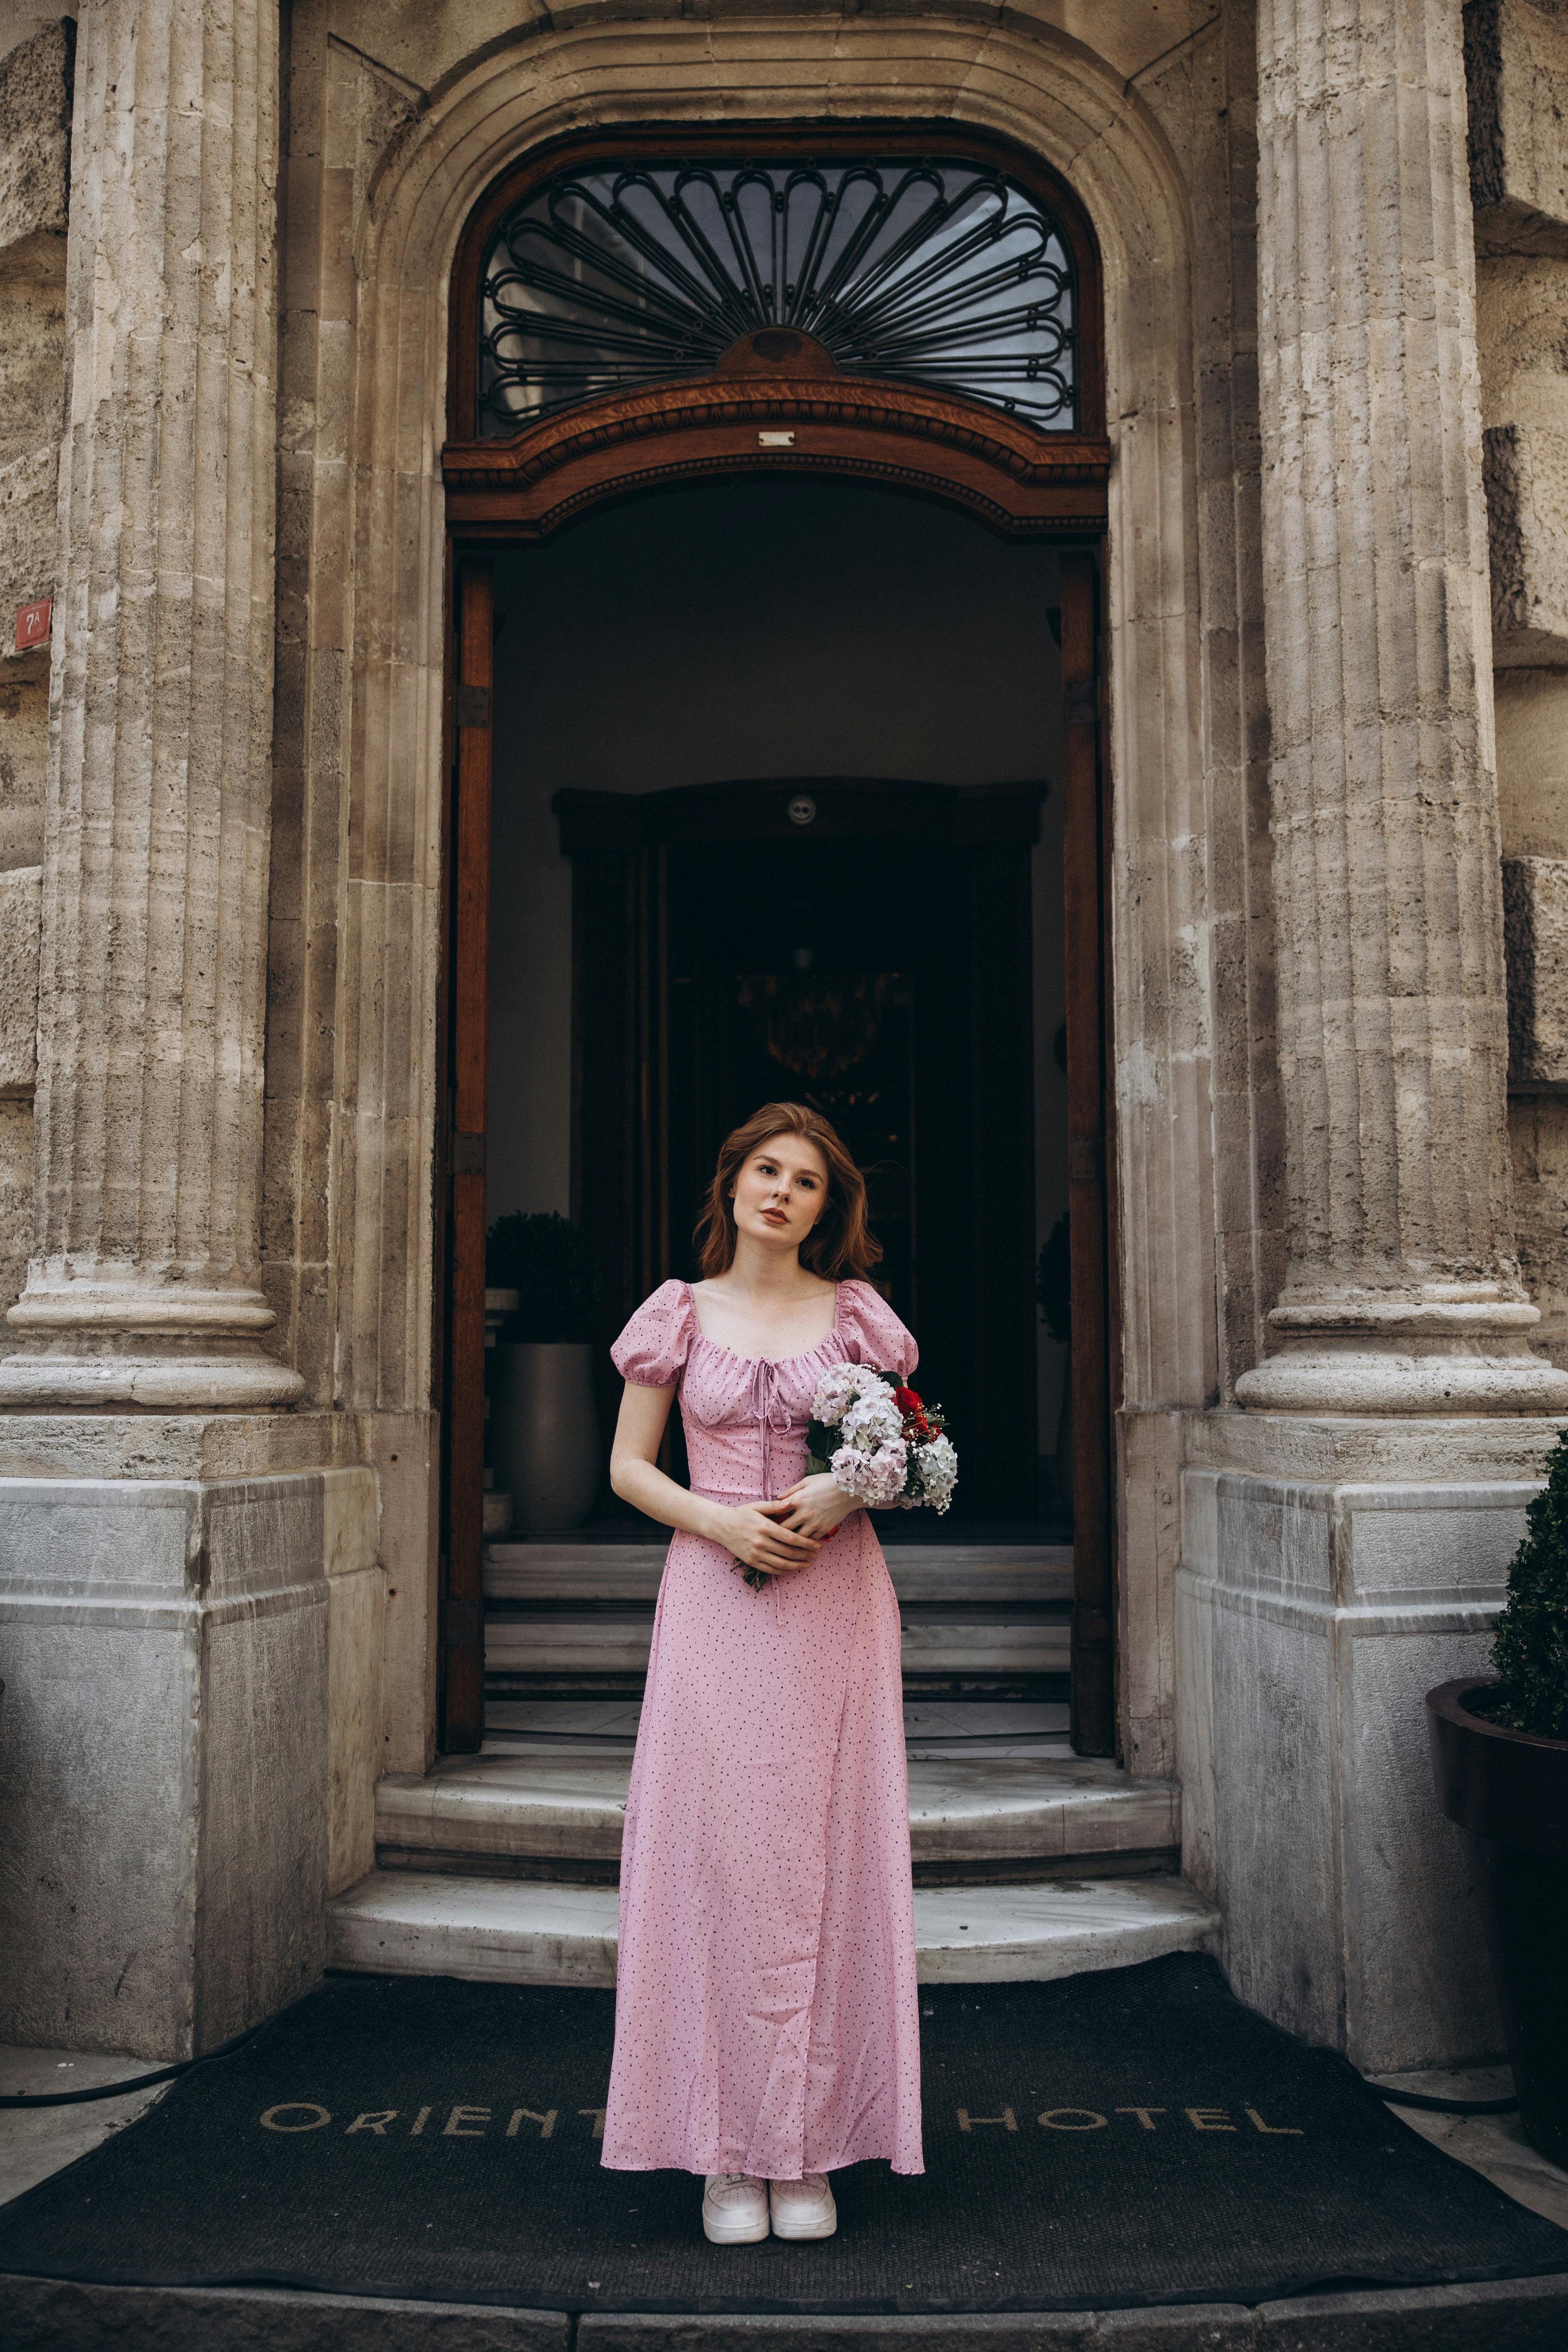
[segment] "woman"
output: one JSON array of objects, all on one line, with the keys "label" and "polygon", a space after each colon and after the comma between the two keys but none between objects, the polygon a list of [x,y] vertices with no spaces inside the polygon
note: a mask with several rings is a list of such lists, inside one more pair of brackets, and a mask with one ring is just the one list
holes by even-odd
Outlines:
[{"label": "woman", "polygon": [[[827,1120],[800,1105],[773,1104],[755,1113],[723,1146],[698,1237],[702,1281],[665,1283],[634,1316],[612,1352],[626,1381],[611,1463],[616,1493],[676,1531],[661,1586],[625,1827],[616,2039],[602,2160],[616,2169],[678,2168],[704,2174],[703,2229],[717,2243],[828,2237],[837,2226],[828,2172],[848,2163],[886,2157],[898,2173],[921,2172],[918,2019],[898,1602],[866,1513],[826,1475],[802,1476],[805,1435],[818,1380],[831,1363],[859,1361],[909,1377],[918,1359],[913,1339],[865,1278],[881,1253],[868,1230],[864,1181]],[[656,1467],[669,1408],[679,1388],[692,1482],[688,1491]],[[760,1592],[746,1583],[736,1563],[766,1574]]]}]

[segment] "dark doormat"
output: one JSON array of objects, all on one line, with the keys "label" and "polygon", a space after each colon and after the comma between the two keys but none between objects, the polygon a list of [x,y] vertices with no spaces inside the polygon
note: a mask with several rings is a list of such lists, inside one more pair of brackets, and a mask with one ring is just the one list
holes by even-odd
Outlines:
[{"label": "dark doormat", "polygon": [[0,2210],[0,2271],[58,2278],[148,2284],[259,2284],[585,2311],[924,2313],[1084,2309],[1184,2302],[1249,2304],[1338,2286],[1415,2286],[1568,2271],[1568,2233],[1526,2210],[1397,2121],[1344,2059],[1294,2041],[1233,2000],[1214,1961],[1182,1954],[1131,1969],[1038,1984],[922,1989],[927,2174],[900,2179],[879,2163],[838,2172],[839,2234],[821,2243],[712,2248],[700,2236],[698,2183],[686,2174],[604,2171],[595,2137],[608,2075],[613,1995],[422,1979],[331,1978],[233,2057],[194,2071],[141,2121]]}]

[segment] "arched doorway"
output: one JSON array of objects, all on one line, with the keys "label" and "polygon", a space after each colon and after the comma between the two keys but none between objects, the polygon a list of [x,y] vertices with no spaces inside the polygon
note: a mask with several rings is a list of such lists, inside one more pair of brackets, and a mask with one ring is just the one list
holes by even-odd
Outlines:
[{"label": "arched doorway", "polygon": [[[497,184],[472,217],[454,270],[451,436],[443,458],[454,562],[447,1100],[450,1106],[446,1372],[445,1746],[476,1745],[483,1715],[480,1597],[484,1240],[489,1197],[486,1151],[498,571],[609,501],[702,482],[868,485],[939,501],[1007,542],[1052,549],[1058,576],[1066,1115],[1060,1142],[1072,1216],[1075,1745],[1102,1754],[1113,1745],[1102,825],[1096,565],[1106,478],[1095,248],[1070,194],[1040,166],[987,142],[859,131],[643,137],[541,153]],[[950,1372],[977,1432],[973,1456],[981,1507],[1016,1505],[1017,1456],[1036,1412],[1026,1339],[1034,1242],[1012,1211],[1035,1190],[1031,1139],[1010,1157],[1001,1139],[1027,1129],[1027,1022],[997,1015],[1027,978],[1026,859],[1041,791],[1037,778],[996,791],[912,775],[760,772],[755,762],[667,790],[560,797],[561,840],[582,885],[574,918],[573,1205],[613,1255],[611,1323],[676,1264],[695,1173],[746,1092],[744,1022],[717,1037],[714,1011],[791,991],[778,957],[816,954],[806,940],[728,954],[708,1009],[670,1028],[671,986],[698,986],[694,906],[725,887],[784,883],[815,929],[833,921],[831,840],[880,872],[922,954],[883,949],[838,972],[859,1004],[898,998],[926,1054],[902,1055],[909,1112],[921,1100],[931,1142],[893,1171],[883,1213],[907,1229],[891,1269],[914,1303],[920,1208],[994,1146],[1000,1213],[965,1206],[957,1254],[925,1248],[921,1314],[945,1336]],[[910,1017],[910,963],[922,1004],[962,999],[961,1034]]]}]

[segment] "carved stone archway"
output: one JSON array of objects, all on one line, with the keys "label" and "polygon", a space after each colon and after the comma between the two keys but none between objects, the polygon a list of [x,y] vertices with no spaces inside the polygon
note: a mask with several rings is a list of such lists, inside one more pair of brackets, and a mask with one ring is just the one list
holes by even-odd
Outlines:
[{"label": "carved stone archway", "polygon": [[[450,698],[458,736],[451,856],[447,1319],[443,1380],[443,1747],[470,1752],[483,1741],[482,1511],[490,819],[491,544],[539,540],[607,499],[751,474],[854,481],[953,504],[1002,537],[1061,542],[1061,646],[1068,1176],[1072,1203],[1072,1383],[1075,1443],[1071,1722],[1079,1753],[1115,1753],[1114,1582],[1106,1194],[1108,1120],[1101,843],[1108,801],[1100,742],[1094,549],[1104,534],[1107,478],[1099,254],[1075,198],[1037,159],[969,132],[688,125],[533,150],[483,196],[460,239],[452,278],[448,441],[442,455],[457,595]],[[853,278],[837,302],[815,299],[812,271],[830,222],[869,278],[888,247],[919,284],[922,254],[946,290],[954,206],[979,207],[967,252],[994,290],[979,296],[982,325],[1025,320],[1026,352],[989,400],[888,372],[841,367],[826,341],[777,319],[811,314],[854,360]],[[1005,1493],[1001,1514],[1027,1509],[1033,1487],[1033,1238],[1008,1251],[999,1203],[963,1328],[984,1327],[965,1444],[973,1491]],[[637,1184],[611,1180],[655,1150],[652,1115],[595,1131],[600,1245],[606,1263],[651,1214]],[[643,301],[666,301],[672,283],[686,304],[676,315],[710,349],[674,374],[667,310],[642,358]],[[635,908],[665,896],[663,852],[637,883],[613,885],[616,946],[641,928]],[[855,246],[851,206],[872,187],[888,243]],[[670,1268],[651,1255],[606,1325],[605,1338]],[[481,353],[502,394],[528,401],[512,433],[479,385]],[[1010,1070],[986,1113],[999,1158],[1019,1081]],[[584,362],[611,375],[646,364],[656,380],[583,394]],[[684,186],[735,242],[721,250],[676,194]],[[910,787],[898,832],[904,842],[922,835],[928,814]],[[1003,403],[1031,396],[1074,429],[1051,430]],[[673,247],[650,241],[639,213],[668,190],[672,209],[656,214]],[[766,194],[757,253],[740,211],[748,193]],[[997,345],[957,338],[966,378]],[[998,967],[992,985],[1007,1004],[1029,982]],[[819,226],[792,241],[778,222],[792,206]],[[607,251],[603,312],[583,283]],[[519,345],[526,355],[510,378],[495,354]],[[990,871],[999,930],[1009,885]],[[779,802],[777,848],[787,856],[793,829]],[[662,1085],[646,1070],[637,1091],[657,1101]],[[492,284],[514,290],[506,313],[494,308]],[[521,222],[526,251],[515,256],[507,225]],[[1005,1433],[1006,1465],[989,1459]]]},{"label": "carved stone archway", "polygon": [[[438,995],[441,957],[445,488],[450,271],[466,221],[499,173],[543,142],[621,126],[855,120],[884,126],[939,122],[1010,141],[1066,179],[1091,224],[1104,269],[1109,742],[1117,803],[1110,864],[1110,983],[1119,1039],[1112,1279],[1127,1302],[1118,1369],[1124,1460],[1139,1456],[1138,1494],[1153,1494],[1175,1465],[1172,1407],[1204,1405],[1216,1379],[1207,970],[1192,945],[1205,929],[1205,772],[1200,727],[1195,441],[1192,396],[1189,223],[1179,172],[1152,116],[1120,77],[1057,32],[922,16],[874,23],[805,16],[784,25],[735,20],[718,55],[710,27],[679,19],[525,31],[454,78],[408,125],[382,167],[358,229],[342,537],[321,546],[323,604],[345,675],[339,741],[349,781],[350,911],[339,963],[339,1016],[351,1046],[357,1176],[338,1243],[334,1376],[342,1402],[398,1430],[404,1585],[423,1556],[422,1600],[395,1624],[388,1649],[389,1766],[416,1769],[429,1746],[435,1693],[430,1449],[408,1439],[432,1392]],[[1156,1515],[1129,1529],[1121,1593],[1121,1749],[1133,1769],[1167,1772],[1174,1760],[1169,1620],[1175,1530]]]}]

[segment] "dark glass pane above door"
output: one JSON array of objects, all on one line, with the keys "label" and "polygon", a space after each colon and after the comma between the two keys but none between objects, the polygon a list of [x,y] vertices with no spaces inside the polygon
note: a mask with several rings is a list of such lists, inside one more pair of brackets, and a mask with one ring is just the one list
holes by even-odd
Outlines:
[{"label": "dark glass pane above door", "polygon": [[1060,226],[1037,198],[1005,174],[974,162],[872,158],[824,163],[709,163],[594,166],[542,184],[501,220],[484,254],[480,278],[479,383],[480,434],[509,436],[537,419],[599,395],[712,372],[747,338],[757,361],[795,366],[814,343],[841,373],[923,385],[1002,409],[1048,433],[1077,429],[1076,293],[1070,250]]}]

